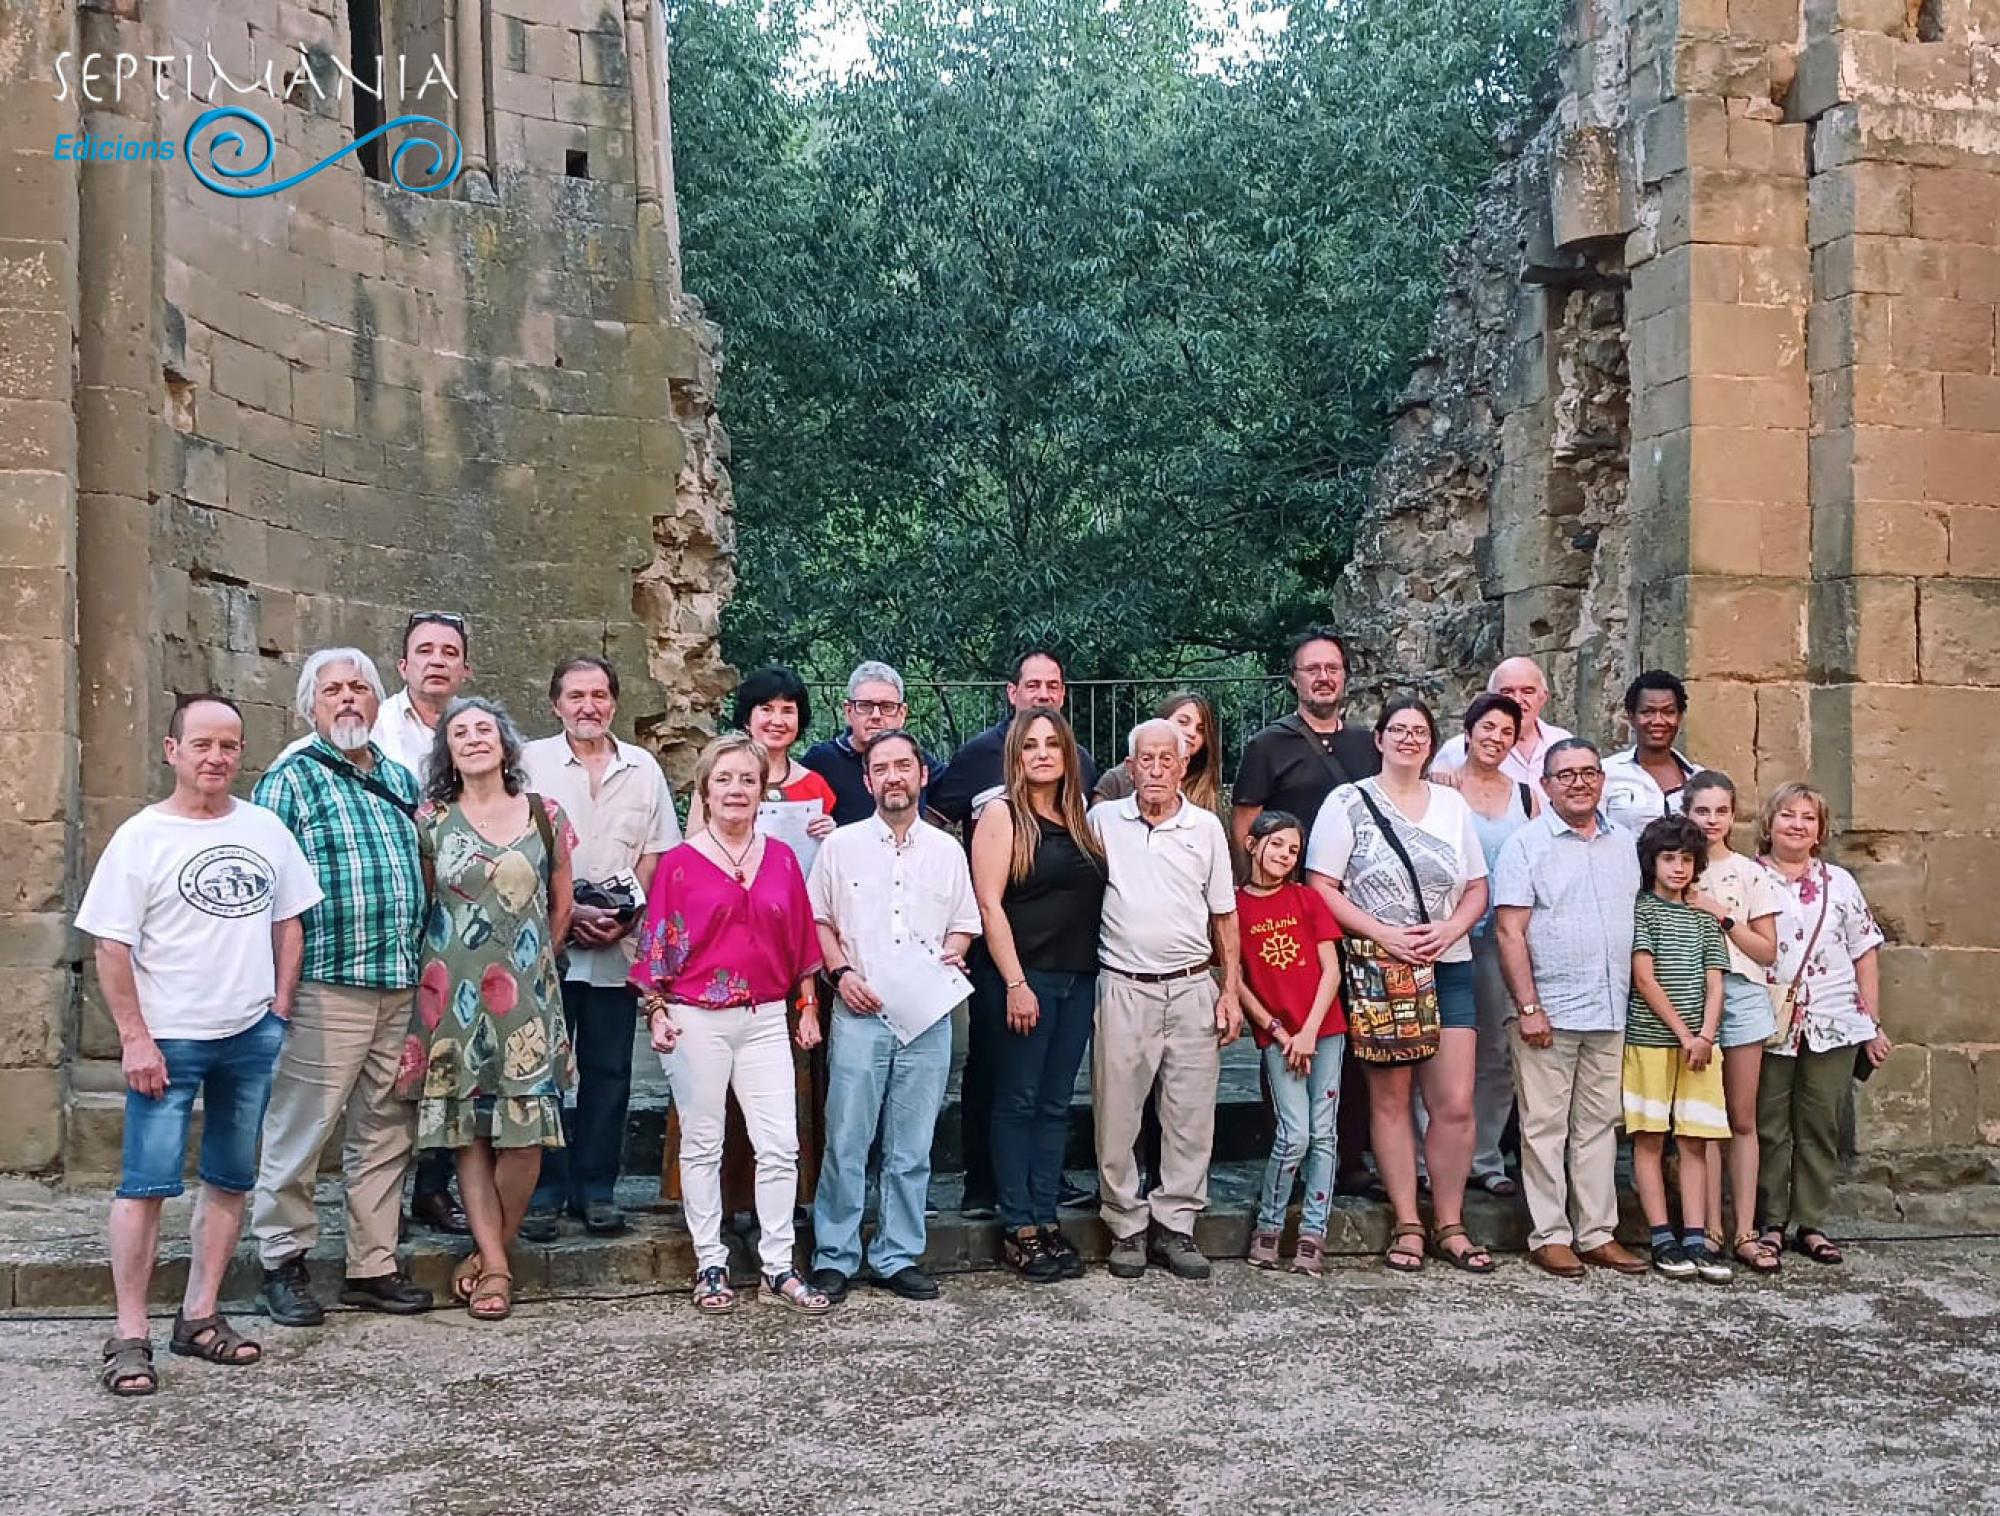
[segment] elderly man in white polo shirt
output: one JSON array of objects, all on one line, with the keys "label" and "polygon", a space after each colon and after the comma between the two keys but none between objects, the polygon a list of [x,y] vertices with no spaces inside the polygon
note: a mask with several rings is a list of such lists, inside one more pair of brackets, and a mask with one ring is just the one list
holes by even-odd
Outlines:
[{"label": "elderly man in white polo shirt", "polygon": [[906,982],[912,969],[938,960],[963,972],[965,951],[982,929],[965,852],[954,839],[918,816],[929,771],[914,737],[899,728],[876,735],[862,753],[863,779],[876,807],[873,817],[838,828],[819,850],[807,883],[826,971],[838,995],[830,1027],[826,1152],[815,1195],[812,1287],[838,1303],[863,1262],[861,1240],[869,1151],[879,1128],[881,1138],[880,1219],[867,1251],[871,1281],[909,1300],[933,1300],[940,1290],[919,1264],[927,1242],[925,1208],[935,1127],[944,1098],[951,1056],[951,1007],[932,1004],[929,1026],[887,1019],[900,1007],[884,1004],[893,976]]},{"label": "elderly man in white polo shirt", "polygon": [[[1540,717],[1551,696],[1546,678],[1536,660],[1522,655],[1504,659],[1492,672],[1486,684],[1486,692],[1507,696],[1519,705],[1524,715],[1515,745],[1500,763],[1500,771],[1518,783],[1526,783],[1540,793],[1544,785],[1543,769],[1546,752],[1554,743],[1570,738],[1571,732]],[[1467,739],[1462,733],[1445,742],[1434,761],[1432,779],[1449,783],[1448,774],[1462,768],[1467,760]]]},{"label": "elderly man in white polo shirt", "polygon": [[636,1020],[635,991],[627,984],[632,964],[631,932],[643,917],[643,899],[659,857],[682,840],[670,789],[654,755],[613,735],[619,684],[613,665],[589,655],[569,658],[555,668],[549,687],[551,708],[564,727],[561,733],[523,745],[522,763],[531,789],[558,802],[578,835],[572,858],[576,889],[562,996],[579,1067],[575,1108],[563,1112],[567,1147],[545,1150],[538,1185],[519,1235],[530,1241],[554,1240],[564,1209],[579,1217],[592,1235],[614,1235],[627,1226],[614,1197],[628,1109]]},{"label": "elderly man in white polo shirt", "polygon": [[[1193,1241],[1194,1222],[1206,1203],[1221,1048],[1241,1033],[1239,941],[1228,836],[1212,811],[1187,801],[1179,790],[1187,764],[1180,729],[1161,719],[1135,726],[1128,742],[1135,794],[1091,808],[1088,820],[1106,853],[1108,879],[1100,937],[1093,1076],[1101,1213],[1113,1238],[1108,1268],[1116,1278],[1142,1277],[1150,1256],[1180,1278],[1206,1279],[1211,1268]],[[1146,1097],[1157,1085],[1162,1136],[1159,1186],[1142,1199],[1134,1150]],[[1209,968],[1218,959],[1222,976],[1219,986]]]}]

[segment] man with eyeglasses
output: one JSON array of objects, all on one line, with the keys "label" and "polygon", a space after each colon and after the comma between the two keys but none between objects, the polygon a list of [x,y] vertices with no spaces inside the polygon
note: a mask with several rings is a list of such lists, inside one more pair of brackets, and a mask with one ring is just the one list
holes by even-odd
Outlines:
[{"label": "man with eyeglasses", "polygon": [[1531,1217],[1530,1252],[1535,1263],[1554,1277],[1576,1278],[1590,1266],[1643,1275],[1648,1263],[1617,1243],[1616,1129],[1621,1117],[1622,1051],[1640,873],[1634,838],[1607,819],[1601,807],[1605,772],[1596,746],[1571,737],[1549,746],[1543,760],[1548,809],[1513,833],[1500,852],[1494,875],[1495,926],[1503,974],[1518,1009],[1512,1049],[1521,1141],[1522,1181]]},{"label": "man with eyeglasses", "polygon": [[[843,826],[870,818],[876,805],[865,783],[863,756],[870,740],[883,732],[902,728],[908,712],[904,683],[898,671],[885,663],[869,659],[856,666],[849,678],[844,709],[848,728],[837,737],[817,743],[800,758],[802,765],[824,777],[835,793],[834,821]],[[940,773],[945,765],[927,751],[922,756],[928,773]]]}]

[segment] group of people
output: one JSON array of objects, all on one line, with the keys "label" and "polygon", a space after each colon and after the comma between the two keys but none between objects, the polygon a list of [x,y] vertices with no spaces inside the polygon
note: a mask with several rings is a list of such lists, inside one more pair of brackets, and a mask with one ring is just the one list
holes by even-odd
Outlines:
[{"label": "group of people", "polygon": [[[158,1388],[145,1310],[163,1198],[181,1193],[194,1097],[205,1106],[188,1288],[168,1341],[173,1352],[240,1367],[262,1356],[216,1304],[247,1211],[265,1271],[259,1303],[274,1324],[310,1327],[325,1317],[304,1261],[317,1240],[312,1190],[324,1147],[344,1123],[345,1304],[394,1313],[432,1308],[396,1257],[406,1173],[416,1159],[412,1219],[472,1237],[450,1289],[477,1320],[510,1314],[514,1241],[553,1239],[566,1213],[596,1234],[626,1226],[615,1199],[637,1017],[665,1069],[679,1121],[679,1179],[702,1313],[732,1309],[723,1176],[732,1102],[753,1154],[760,1300],[818,1316],[864,1281],[917,1301],[939,1293],[924,1267],[932,1144],[951,1070],[953,1012],[969,1016],[962,1086],[967,1216],[998,1217],[1004,1266],[1038,1284],[1083,1273],[1059,1211],[1096,1199],[1115,1277],[1209,1275],[1194,1227],[1206,1204],[1221,1049],[1250,1028],[1277,1123],[1248,1255],[1252,1266],[1320,1273],[1335,1189],[1378,1184],[1393,1212],[1387,1267],[1496,1267],[1463,1218],[1468,1185],[1514,1193],[1502,1142],[1516,1126],[1534,1262],[1562,1278],[1600,1267],[1725,1281],[1735,1264],[1771,1273],[1788,1243],[1822,1263],[1840,1260],[1824,1229],[1846,1083],[1882,1061],[1874,924],[1852,877],[1822,856],[1831,817],[1809,785],[1782,785],[1761,808],[1755,856],[1734,851],[1735,787],[1678,750],[1687,691],[1670,673],[1642,673],[1625,697],[1635,744],[1609,756],[1541,718],[1549,688],[1530,658],[1503,662],[1448,744],[1421,700],[1387,700],[1369,731],[1345,721],[1346,649],[1331,631],[1302,633],[1287,656],[1298,708],[1250,738],[1227,795],[1215,711],[1199,693],[1177,693],[1131,731],[1124,760],[1100,774],[1068,724],[1062,662],[1036,649],[1013,667],[1006,716],[941,762],[909,732],[902,678],[871,660],[849,678],[841,735],[792,756],[812,722],[806,685],[781,667],[745,679],[727,732],[699,754],[685,838],[658,761],[615,737],[617,670],[595,655],[559,663],[547,691],[556,734],[530,743],[497,703],[470,695],[469,627],[456,614],[410,616],[393,698],[361,649],[325,648],[301,668],[297,708],[312,730],[274,759],[246,803],[230,793],[244,759],[241,713],[215,693],[180,697],[163,746],[175,788],[111,837],[78,912],[122,1043],[128,1094],[123,1171],[110,1222],[119,1327],[103,1349],[103,1384],[121,1396]],[[1616,1130],[1630,1132],[1651,1260],[1616,1242]],[[1073,1095],[1088,1053],[1097,1195],[1066,1182]],[[800,1185],[802,1126],[822,1145],[816,1181]],[[797,1258],[794,1205],[810,1200],[814,1251]],[[1679,1230],[1666,1197],[1668,1136],[1677,1157]]]}]

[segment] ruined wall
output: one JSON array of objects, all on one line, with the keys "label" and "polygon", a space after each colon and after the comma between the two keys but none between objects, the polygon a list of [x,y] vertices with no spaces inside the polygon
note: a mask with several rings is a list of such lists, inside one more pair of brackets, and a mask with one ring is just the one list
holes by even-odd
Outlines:
[{"label": "ruined wall", "polygon": [[1859,1097],[1859,1145],[1895,1155],[2000,1143],[2000,1022],[1987,989],[2000,967],[2000,930],[1987,898],[2000,869],[2000,333],[2000,0],[1575,0],[1566,19],[1561,90],[1544,128],[1490,185],[1376,484],[1376,515],[1342,591],[1365,651],[1456,704],[1502,652],[1534,651],[1551,671],[1555,717],[1612,743],[1628,741],[1615,705],[1626,678],[1646,665],[1681,670],[1691,687],[1686,749],[1762,795],[1783,778],[1808,776],[1834,797],[1838,857],[1856,868],[1892,939],[1883,957],[1886,1026],[1904,1047]]},{"label": "ruined wall", "polygon": [[[12,770],[0,971],[22,980],[0,1005],[0,1168],[41,1168],[65,1145],[85,1167],[101,1166],[119,1083],[109,1018],[74,988],[82,949],[62,927],[96,851],[119,820],[162,791],[158,743],[174,691],[216,687],[244,700],[253,772],[300,728],[289,709],[301,655],[333,641],[373,651],[393,689],[399,630],[412,608],[455,610],[471,618],[475,688],[504,699],[531,732],[547,731],[546,672],[566,652],[601,651],[622,670],[622,716],[684,772],[727,678],[714,641],[730,580],[726,438],[713,414],[717,336],[678,287],[661,15],[651,0],[393,0],[378,7],[384,52],[409,55],[412,92],[436,51],[455,85],[384,106],[443,118],[464,139],[465,174],[436,196],[372,176],[354,154],[281,194],[233,200],[203,185],[184,163],[57,163],[50,148],[60,129],[181,143],[208,100],[189,98],[180,64],[161,102],[144,76],[112,103],[53,102],[58,52],[191,55],[197,94],[207,92],[208,51],[235,81],[293,68],[303,47],[326,83],[353,46],[348,0],[122,0],[98,5],[15,0],[0,15],[0,325],[0,570],[22,576],[17,596],[0,597],[0,646],[19,667],[0,720]],[[291,173],[352,143],[357,95],[299,86],[284,102],[223,92],[271,122],[278,174]],[[422,150],[405,162],[408,182],[425,183]]]}]

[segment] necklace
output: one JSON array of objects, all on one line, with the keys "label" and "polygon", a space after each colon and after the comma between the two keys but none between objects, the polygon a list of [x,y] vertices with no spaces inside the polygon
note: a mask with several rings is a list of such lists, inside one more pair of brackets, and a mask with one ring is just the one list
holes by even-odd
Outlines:
[{"label": "necklace", "polygon": [[707,832],[708,838],[729,862],[735,881],[740,885],[747,884],[744,868],[744,862],[757,843],[757,835],[753,832],[749,842],[739,854],[733,854],[721,841],[719,835],[711,829]]}]

